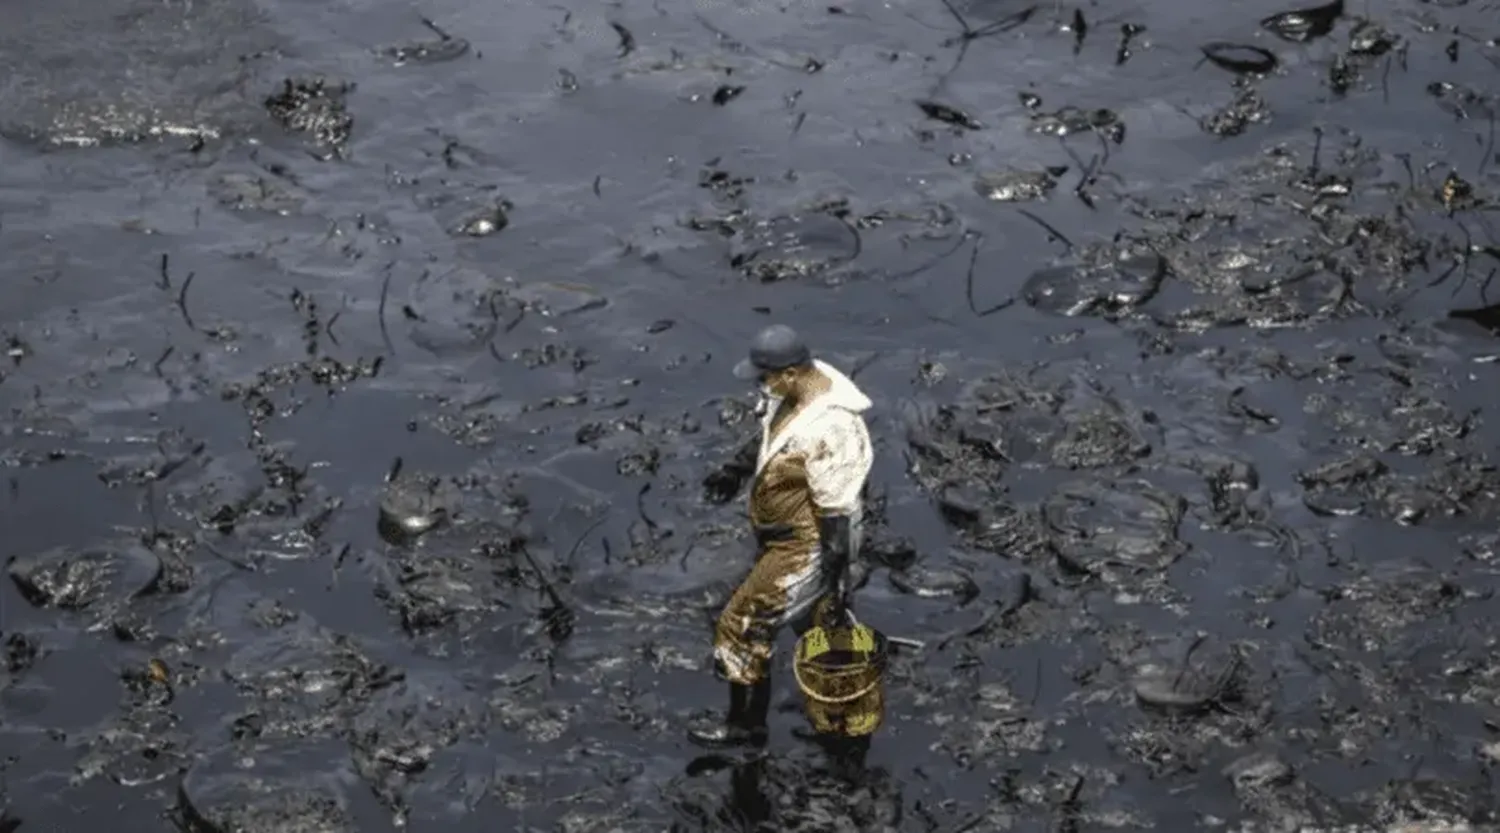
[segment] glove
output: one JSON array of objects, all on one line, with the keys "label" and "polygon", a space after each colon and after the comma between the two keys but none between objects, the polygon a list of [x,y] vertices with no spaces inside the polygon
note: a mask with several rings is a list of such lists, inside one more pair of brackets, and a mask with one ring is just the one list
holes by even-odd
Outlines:
[{"label": "glove", "polygon": [[738,450],[733,459],[717,467],[704,477],[701,483],[705,498],[708,502],[719,505],[728,503],[738,495],[755,473],[760,440],[758,435],[749,440]]},{"label": "glove", "polygon": [[852,521],[847,515],[829,515],[818,518],[818,529],[825,576],[833,590],[833,610],[836,620],[843,621],[847,602],[847,576],[852,557]]}]

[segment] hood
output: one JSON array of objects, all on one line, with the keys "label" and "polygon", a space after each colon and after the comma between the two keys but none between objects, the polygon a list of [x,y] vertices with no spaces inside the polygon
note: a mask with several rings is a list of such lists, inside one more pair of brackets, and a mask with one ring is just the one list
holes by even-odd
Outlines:
[{"label": "hood", "polygon": [[857,414],[865,412],[872,407],[873,403],[847,375],[832,366],[820,360],[814,360],[814,365],[830,382],[830,389],[819,395],[819,399],[825,400],[828,405],[846,410]]}]

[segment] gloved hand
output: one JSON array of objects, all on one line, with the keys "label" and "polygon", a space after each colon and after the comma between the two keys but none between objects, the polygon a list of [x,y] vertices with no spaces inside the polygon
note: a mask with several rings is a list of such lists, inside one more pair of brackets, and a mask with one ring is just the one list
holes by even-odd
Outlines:
[{"label": "gloved hand", "polygon": [[758,435],[745,442],[731,460],[713,469],[702,481],[704,497],[708,502],[719,505],[725,504],[736,498],[755,472],[760,439]]},{"label": "gloved hand", "polygon": [[832,589],[835,618],[842,621],[848,601],[848,576],[852,555],[852,521],[848,516],[828,515],[819,517],[818,526],[821,552],[826,579]]}]

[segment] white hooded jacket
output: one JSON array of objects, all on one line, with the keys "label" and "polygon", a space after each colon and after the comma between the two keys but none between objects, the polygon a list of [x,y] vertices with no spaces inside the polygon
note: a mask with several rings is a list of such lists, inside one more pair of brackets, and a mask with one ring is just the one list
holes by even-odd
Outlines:
[{"label": "white hooded jacket", "polygon": [[771,423],[780,400],[763,394],[761,413],[762,437],[757,463],[757,477],[777,455],[788,453],[804,455],[812,500],[821,514],[845,515],[858,522],[861,512],[861,496],[873,464],[873,449],[864,414],[874,404],[844,373],[818,359],[813,364],[830,382],[829,388],[813,397],[775,436],[771,436]]}]

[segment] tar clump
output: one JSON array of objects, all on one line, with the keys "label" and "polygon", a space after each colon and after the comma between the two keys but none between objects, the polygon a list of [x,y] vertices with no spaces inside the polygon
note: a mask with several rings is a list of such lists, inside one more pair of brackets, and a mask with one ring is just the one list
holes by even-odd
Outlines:
[{"label": "tar clump", "polygon": [[271,117],[288,131],[305,134],[331,156],[343,156],[353,128],[353,115],[347,112],[346,99],[354,85],[321,78],[303,79],[289,79],[283,81],[280,89],[266,98],[264,104]]}]

